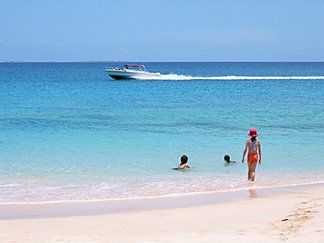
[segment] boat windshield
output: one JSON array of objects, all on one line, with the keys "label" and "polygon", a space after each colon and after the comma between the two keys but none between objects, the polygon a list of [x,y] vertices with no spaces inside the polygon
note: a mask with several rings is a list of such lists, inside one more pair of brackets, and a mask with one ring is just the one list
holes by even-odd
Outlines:
[{"label": "boat windshield", "polygon": [[130,64],[125,64],[124,67],[125,69],[138,70],[146,71],[145,67],[144,65]]}]

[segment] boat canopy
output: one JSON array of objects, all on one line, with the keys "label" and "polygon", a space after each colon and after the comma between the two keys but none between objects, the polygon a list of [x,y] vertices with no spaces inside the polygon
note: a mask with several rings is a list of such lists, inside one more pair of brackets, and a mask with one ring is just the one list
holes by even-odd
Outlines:
[{"label": "boat canopy", "polygon": [[141,68],[145,68],[144,65],[130,64],[125,64],[124,67],[130,67]]}]

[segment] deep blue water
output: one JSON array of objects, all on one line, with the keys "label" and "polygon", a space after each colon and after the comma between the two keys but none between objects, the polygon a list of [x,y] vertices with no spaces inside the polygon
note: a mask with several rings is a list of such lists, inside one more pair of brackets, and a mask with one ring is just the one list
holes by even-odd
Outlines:
[{"label": "deep blue water", "polygon": [[[324,63],[144,63],[149,70],[164,73],[165,80],[133,80],[115,81],[107,76],[103,69],[113,66],[121,66],[123,63],[0,63],[0,202],[28,201],[104,199],[162,195],[177,193],[239,189],[246,186],[246,165],[239,163],[235,166],[223,167],[223,154],[230,154],[233,160],[240,161],[249,128],[254,127],[259,131],[263,154],[263,164],[257,168],[257,186],[288,185],[324,181]],[[182,154],[187,154],[193,168],[187,172],[172,171]]]}]

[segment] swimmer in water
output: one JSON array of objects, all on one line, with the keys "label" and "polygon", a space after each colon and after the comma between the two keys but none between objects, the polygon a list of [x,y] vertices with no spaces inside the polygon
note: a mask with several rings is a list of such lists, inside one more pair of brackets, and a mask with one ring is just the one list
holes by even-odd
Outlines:
[{"label": "swimmer in water", "polygon": [[191,168],[189,164],[187,164],[188,160],[188,156],[184,155],[182,155],[180,159],[180,164],[178,165],[178,169],[184,169]]},{"label": "swimmer in water", "polygon": [[191,168],[189,164],[187,164],[188,160],[188,156],[186,155],[182,155],[180,159],[180,163],[177,168],[173,168],[173,170],[180,170],[187,169]]},{"label": "swimmer in water", "polygon": [[232,161],[230,160],[230,156],[229,155],[225,155],[224,158],[224,165],[226,166],[231,164],[238,163],[236,161]]}]

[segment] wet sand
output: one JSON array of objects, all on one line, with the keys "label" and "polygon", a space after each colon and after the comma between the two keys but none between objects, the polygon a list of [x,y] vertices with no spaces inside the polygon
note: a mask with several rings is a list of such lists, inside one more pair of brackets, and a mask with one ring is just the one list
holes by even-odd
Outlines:
[{"label": "wet sand", "polygon": [[[32,214],[23,213],[28,207],[22,203],[19,210],[11,205],[1,205],[0,210],[1,215],[0,226],[0,239],[5,242],[214,242],[218,241],[235,242],[239,241],[246,242],[321,242],[324,237],[324,185],[319,185],[314,187],[300,187],[292,189],[277,189],[278,193],[267,193],[253,189],[240,193],[233,194],[229,198],[218,201],[214,201],[206,195],[200,195],[200,202],[197,198],[189,200],[185,197],[174,197],[171,204],[168,200],[159,202],[160,206],[149,205],[155,200],[143,200],[147,203],[125,203],[118,212],[118,203],[108,210],[104,206],[100,206],[96,203],[89,203],[93,208],[85,208],[78,203],[74,203],[69,206],[56,204],[33,204],[31,210]],[[54,214],[46,214],[46,210]],[[185,207],[178,207],[182,203]],[[72,208],[76,209],[69,214]],[[108,202],[100,202],[104,205]]]}]

